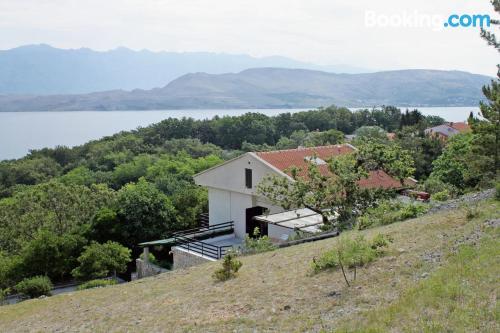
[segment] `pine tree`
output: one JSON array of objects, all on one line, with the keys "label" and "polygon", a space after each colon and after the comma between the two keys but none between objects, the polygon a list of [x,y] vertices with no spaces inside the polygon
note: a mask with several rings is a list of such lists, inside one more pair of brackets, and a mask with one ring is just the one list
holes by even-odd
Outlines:
[{"label": "pine tree", "polygon": [[[483,87],[482,92],[488,100],[488,102],[480,102],[480,108],[482,117],[486,119],[490,124],[481,124],[484,126],[477,126],[473,127],[474,132],[481,136],[488,132],[494,135],[494,146],[493,148],[495,173],[498,173],[500,169],[499,151],[500,141],[500,65],[499,63],[497,74],[498,80],[492,80],[491,85]],[[481,28],[481,37],[487,41],[488,45],[492,46],[500,52],[500,42],[494,33],[485,29]],[[500,0],[492,0],[491,3],[493,6],[496,13],[500,14]],[[500,20],[494,19],[490,21],[493,26],[500,26]]]}]

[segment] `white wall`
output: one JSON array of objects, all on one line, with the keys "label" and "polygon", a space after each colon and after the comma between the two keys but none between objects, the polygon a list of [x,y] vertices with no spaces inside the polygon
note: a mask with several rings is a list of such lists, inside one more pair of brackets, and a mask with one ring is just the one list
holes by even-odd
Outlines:
[{"label": "white wall", "polygon": [[236,236],[240,238],[244,238],[246,233],[246,209],[254,206],[252,200],[252,196],[235,192],[230,192],[231,201],[231,219],[235,224],[235,232]]},{"label": "white wall", "polygon": [[[257,195],[257,186],[267,174],[283,175],[250,153],[247,153],[239,157],[223,164],[194,176],[195,183],[202,186],[246,194],[253,195]],[[252,169],[252,188],[246,188],[245,183],[245,168]]]},{"label": "white wall", "polygon": [[233,221],[235,225],[235,233],[240,238],[244,238],[246,230],[246,209],[255,206],[252,199],[252,195],[242,194],[240,193],[212,188],[208,188],[209,204],[209,221],[210,225]]},{"label": "white wall", "polygon": [[209,212],[209,223],[210,225],[222,223],[231,221],[231,207],[230,192],[213,188],[208,188]]},{"label": "white wall", "polygon": [[[199,185],[208,187],[209,203],[209,220],[211,225],[230,221],[234,221],[235,225],[235,233],[239,237],[244,239],[246,231],[246,209],[257,206],[269,208],[269,213],[276,213],[284,211],[280,208],[269,203],[263,198],[257,197],[257,186],[267,174],[283,175],[282,173],[265,163],[254,155],[249,152],[239,157],[219,166],[201,173],[194,177],[195,183]],[[252,169],[252,188],[246,188],[245,183],[245,168]]]}]

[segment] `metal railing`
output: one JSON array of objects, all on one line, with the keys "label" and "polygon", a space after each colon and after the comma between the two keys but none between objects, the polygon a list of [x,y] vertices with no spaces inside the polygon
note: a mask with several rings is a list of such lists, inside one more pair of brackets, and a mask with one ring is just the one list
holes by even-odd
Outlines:
[{"label": "metal railing", "polygon": [[209,214],[207,213],[201,213],[203,214],[199,214],[198,218],[198,222],[200,227],[209,227]]},{"label": "metal railing", "polygon": [[219,259],[223,257],[226,253],[232,247],[231,245],[227,246],[218,246],[211,244],[198,240],[194,240],[190,238],[179,235],[175,236],[176,246],[192,252],[197,253],[203,256],[209,257],[215,259]]},{"label": "metal railing", "polygon": [[200,235],[223,232],[226,231],[234,231],[234,221],[227,222],[204,227],[199,227],[180,231],[172,233],[172,237],[178,236],[195,237]]},{"label": "metal railing", "polygon": [[208,243],[196,238],[200,237],[226,233],[234,231],[234,222],[231,221],[206,227],[202,227],[196,228],[175,232],[172,236],[174,239],[176,246],[214,259],[220,259],[225,255],[228,249],[232,248],[232,246],[219,246]]}]

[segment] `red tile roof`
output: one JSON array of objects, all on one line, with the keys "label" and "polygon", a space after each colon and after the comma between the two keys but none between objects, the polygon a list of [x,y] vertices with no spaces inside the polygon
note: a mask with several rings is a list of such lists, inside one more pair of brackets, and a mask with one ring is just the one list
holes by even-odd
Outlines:
[{"label": "red tile roof", "polygon": [[[354,148],[350,145],[345,144],[341,145],[334,145],[306,148],[302,148],[265,152],[255,152],[256,155],[282,172],[293,167],[301,168],[302,170],[299,174],[303,176],[306,172],[307,163],[305,158],[311,158],[315,155],[316,157],[326,161],[335,156],[346,154],[354,152]],[[387,174],[382,170],[371,171],[368,178],[360,180],[360,186],[366,188],[401,188],[401,183]],[[330,174],[327,165],[319,165],[319,170],[325,175]]]},{"label": "red tile roof", "polygon": [[450,121],[449,126],[457,130],[462,133],[463,133],[467,132],[471,130],[469,125],[467,123],[463,122],[451,122]]}]

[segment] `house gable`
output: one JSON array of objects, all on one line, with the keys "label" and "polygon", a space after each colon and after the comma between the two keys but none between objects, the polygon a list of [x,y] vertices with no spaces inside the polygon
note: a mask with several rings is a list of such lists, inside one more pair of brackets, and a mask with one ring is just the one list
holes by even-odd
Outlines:
[{"label": "house gable", "polygon": [[[246,153],[238,157],[204,171],[194,176],[194,180],[197,185],[206,186],[206,187],[246,194],[255,195],[257,190],[257,186],[266,175],[273,174],[275,175],[289,177],[278,169],[258,157],[253,153]],[[249,180],[251,184],[248,184]]]}]

